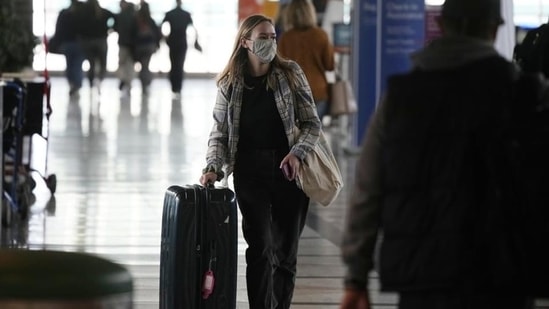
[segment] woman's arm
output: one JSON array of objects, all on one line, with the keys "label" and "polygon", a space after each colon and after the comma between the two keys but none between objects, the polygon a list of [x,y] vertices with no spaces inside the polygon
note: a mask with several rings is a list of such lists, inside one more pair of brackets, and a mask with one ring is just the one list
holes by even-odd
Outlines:
[{"label": "woman's arm", "polygon": [[320,135],[321,125],[320,120],[317,114],[314,101],[310,87],[306,77],[302,69],[294,62],[292,62],[293,70],[296,75],[296,87],[293,92],[295,116],[295,120],[300,131],[296,141],[290,151],[292,153],[302,160],[303,160],[305,156],[314,146],[318,141]]},{"label": "woman's arm", "polygon": [[230,99],[230,94],[228,94],[228,90],[220,87],[217,94],[216,101],[213,112],[213,118],[214,122],[210,134],[208,142],[208,147],[206,156],[207,166],[205,171],[218,173],[218,177],[222,173],[222,169],[223,165],[227,159],[228,151],[229,130],[228,119],[228,107]]}]

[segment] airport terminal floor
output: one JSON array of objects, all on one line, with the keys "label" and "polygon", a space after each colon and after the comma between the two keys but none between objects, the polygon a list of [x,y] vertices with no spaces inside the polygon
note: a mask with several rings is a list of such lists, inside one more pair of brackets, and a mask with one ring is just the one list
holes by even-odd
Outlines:
[{"label": "airport terminal floor", "polygon": [[[172,184],[196,184],[203,168],[208,135],[211,125],[211,115],[216,93],[215,82],[210,78],[185,80],[181,97],[174,100],[166,77],[154,79],[148,95],[143,95],[137,79],[131,92],[121,92],[118,88],[118,79],[112,78],[104,79],[99,92],[97,88],[90,89],[86,83],[78,96],[69,97],[69,86],[63,77],[53,77],[51,81],[51,103],[53,112],[49,118],[47,148],[47,175],[54,174],[58,181],[51,202],[48,187],[38,179],[34,192],[36,200],[31,206],[29,219],[2,231],[3,246],[93,253],[127,267],[134,279],[134,308],[140,309],[159,308],[159,271],[162,206],[165,189]],[[334,150],[340,162],[347,184],[336,202],[329,207],[311,205],[307,225],[300,242],[297,283],[292,308],[301,309],[337,308],[342,295],[342,277],[344,270],[341,264],[338,245],[350,186],[355,156],[345,154],[345,145],[335,145]],[[248,308],[246,290],[244,253],[246,245],[242,237],[239,224],[237,308]],[[394,296],[375,293],[373,298],[377,308],[390,308],[396,301]],[[326,129],[333,140],[344,141],[338,134],[340,130],[335,127]],[[42,155],[32,154],[39,161]]]}]

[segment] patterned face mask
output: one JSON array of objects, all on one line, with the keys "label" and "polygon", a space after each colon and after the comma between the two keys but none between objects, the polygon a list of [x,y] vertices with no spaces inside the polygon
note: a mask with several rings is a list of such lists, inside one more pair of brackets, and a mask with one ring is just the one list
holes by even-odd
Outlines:
[{"label": "patterned face mask", "polygon": [[259,58],[262,63],[270,63],[274,58],[276,54],[277,50],[277,45],[275,40],[271,39],[257,39],[253,41],[253,48],[252,52]]}]

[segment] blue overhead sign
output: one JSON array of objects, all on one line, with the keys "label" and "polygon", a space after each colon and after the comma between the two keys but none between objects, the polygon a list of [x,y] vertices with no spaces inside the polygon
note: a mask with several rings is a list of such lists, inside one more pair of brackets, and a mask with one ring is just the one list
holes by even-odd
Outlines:
[{"label": "blue overhead sign", "polygon": [[356,0],[354,13],[352,17],[353,35],[353,41],[351,55],[351,62],[352,78],[355,94],[359,108],[357,115],[357,120],[354,124],[352,135],[355,139],[353,143],[357,145],[361,143],[364,131],[371,115],[375,109],[377,97],[376,83],[377,69],[377,29],[378,17],[377,0]]},{"label": "blue overhead sign", "polygon": [[353,23],[354,41],[352,53],[352,64],[357,70],[353,72],[353,79],[359,110],[355,133],[356,138],[355,143],[359,144],[362,140],[368,123],[386,87],[387,77],[393,74],[406,71],[411,68],[410,55],[424,46],[425,38],[425,5],[424,0],[356,0],[356,8],[353,17]]},{"label": "blue overhead sign", "polygon": [[381,44],[381,72],[380,76],[381,84],[380,92],[378,97],[385,91],[387,78],[393,74],[409,70],[411,66],[410,57],[411,54],[424,46],[425,38],[425,7],[424,0],[393,0],[389,1],[383,1],[381,25],[382,33],[380,42]]}]

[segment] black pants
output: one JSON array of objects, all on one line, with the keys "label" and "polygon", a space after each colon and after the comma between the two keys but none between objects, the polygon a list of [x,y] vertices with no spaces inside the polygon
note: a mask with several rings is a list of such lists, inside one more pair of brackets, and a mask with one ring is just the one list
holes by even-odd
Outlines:
[{"label": "black pants", "polygon": [[170,60],[171,66],[169,74],[169,78],[172,90],[172,92],[176,93],[180,93],[182,88],[182,84],[184,76],[184,64],[186,56],[187,50],[187,46],[170,46],[169,53]]},{"label": "black pants", "polygon": [[517,292],[503,293],[483,293],[472,291],[453,291],[449,292],[440,291],[436,292],[422,292],[400,293],[399,309],[533,309],[533,304],[532,300]]},{"label": "black pants", "polygon": [[88,60],[90,67],[87,73],[88,79],[91,87],[96,77],[101,81],[103,80],[106,74],[107,60],[107,53],[108,49],[107,42],[106,38],[95,38],[89,39],[82,40],[82,46],[84,53],[86,59]]},{"label": "black pants", "polygon": [[248,245],[246,252],[246,258],[247,266],[246,275],[249,305],[252,309],[290,308],[295,284],[298,242],[305,224],[309,201],[308,197],[297,187],[295,181],[290,182],[285,179],[279,167],[282,158],[287,154],[287,150],[256,150],[252,151],[239,151],[237,158],[234,175],[235,190],[239,207],[243,217],[242,224],[243,235]]}]

